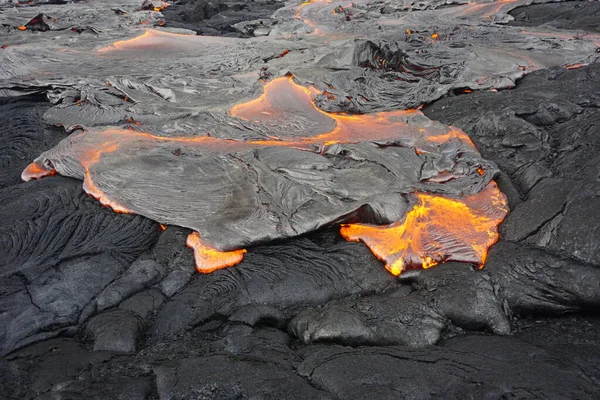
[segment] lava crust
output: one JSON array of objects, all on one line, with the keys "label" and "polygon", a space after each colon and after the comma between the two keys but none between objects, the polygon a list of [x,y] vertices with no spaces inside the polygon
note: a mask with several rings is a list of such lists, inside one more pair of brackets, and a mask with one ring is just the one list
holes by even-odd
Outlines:
[{"label": "lava crust", "polygon": [[0,161],[0,397],[11,399],[217,399],[240,398],[358,399],[503,398],[597,399],[600,392],[600,318],[600,195],[600,74],[597,2],[499,1],[292,1],[150,0],[26,1],[0,0]]}]

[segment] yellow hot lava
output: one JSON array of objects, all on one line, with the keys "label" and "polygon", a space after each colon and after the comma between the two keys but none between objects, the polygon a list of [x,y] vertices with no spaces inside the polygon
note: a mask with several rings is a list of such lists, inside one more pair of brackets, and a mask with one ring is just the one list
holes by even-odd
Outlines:
[{"label": "yellow hot lava", "polygon": [[243,249],[226,252],[223,252],[216,249],[203,242],[202,241],[198,232],[194,232],[187,236],[186,245],[193,249],[197,271],[201,273],[209,273],[221,269],[235,265],[242,261],[243,255],[247,251]]},{"label": "yellow hot lava", "polygon": [[377,258],[385,262],[386,269],[396,276],[405,270],[416,268],[428,268],[446,261],[459,261],[475,263],[482,266],[486,259],[488,248],[498,240],[498,226],[508,212],[505,197],[492,181],[486,188],[477,194],[458,198],[452,198],[422,193],[416,193],[417,202],[414,207],[405,215],[404,219],[387,226],[379,226],[363,224],[343,224],[340,231],[344,238],[351,241],[363,241]]}]

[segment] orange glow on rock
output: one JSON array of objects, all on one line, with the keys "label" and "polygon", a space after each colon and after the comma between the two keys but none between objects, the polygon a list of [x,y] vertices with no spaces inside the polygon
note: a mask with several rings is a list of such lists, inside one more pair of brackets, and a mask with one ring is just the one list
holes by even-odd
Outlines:
[{"label": "orange glow on rock", "polygon": [[417,200],[413,209],[406,214],[404,219],[387,226],[379,226],[363,224],[344,224],[341,228],[341,235],[349,241],[363,241],[377,258],[385,262],[386,269],[395,275],[401,274],[404,270],[418,268],[427,268],[446,261],[456,261],[474,263],[482,266],[486,259],[488,248],[498,240],[498,228],[508,211],[506,198],[492,181],[487,187],[478,194],[456,198],[445,197],[422,193],[416,193]]},{"label": "orange glow on rock", "polygon": [[18,26],[17,28],[18,30],[23,31],[27,30],[27,27],[23,25],[22,26]]},{"label": "orange glow on rock", "polygon": [[102,154],[113,152],[119,148],[119,143],[108,142],[103,144],[101,147],[87,151],[84,156],[80,161],[85,172],[83,183],[83,187],[84,191],[96,199],[104,206],[109,207],[115,211],[115,212],[127,214],[133,214],[133,212],[124,206],[109,198],[109,196],[97,187],[92,178],[90,172],[90,167],[99,161]]},{"label": "orange glow on rock", "polygon": [[[311,98],[320,92],[314,88],[308,88],[294,83],[291,77],[284,77],[275,79],[265,84],[263,93],[257,98],[244,103],[238,104],[231,108],[230,112],[233,116],[250,121],[273,122],[280,120],[289,119],[293,117],[289,111],[298,112],[302,112],[302,116],[308,118],[326,118],[323,112],[314,106]],[[284,109],[280,104],[288,104],[292,98],[294,102],[294,109],[290,110],[288,108]]]},{"label": "orange glow on rock", "polygon": [[457,7],[458,15],[466,15],[475,16],[477,15],[484,18],[491,18],[495,14],[499,13],[506,5],[516,2],[518,0],[496,0],[496,1],[485,3],[479,3],[471,2],[465,5]]},{"label": "orange glow on rock", "polygon": [[182,34],[166,32],[154,29],[146,29],[144,33],[139,36],[133,38],[115,42],[96,51],[100,54],[109,54],[117,52],[149,52],[153,57],[157,57],[162,53],[166,53],[180,51],[190,51],[190,45],[202,48],[207,45],[224,45],[231,42],[229,38],[218,37],[202,36],[187,34]]},{"label": "orange glow on rock", "polygon": [[187,236],[186,245],[194,251],[195,262],[197,271],[201,273],[210,273],[214,271],[235,265],[242,261],[244,253],[246,253],[245,249],[230,251],[226,252],[220,251],[202,242],[202,241],[198,232],[194,232]]},{"label": "orange glow on rock", "polygon": [[[82,168],[83,187],[86,192],[117,212],[134,213],[131,209],[118,202],[96,185],[93,179],[94,166],[105,156],[118,150],[123,151],[150,149],[160,142],[222,154],[257,148],[284,146],[310,152],[323,153],[330,145],[356,143],[366,141],[387,145],[398,145],[414,148],[416,153],[426,155],[435,151],[438,146],[451,142],[459,142],[463,151],[477,151],[469,137],[459,129],[429,122],[422,124],[423,114],[418,110],[407,110],[358,115],[324,112],[315,106],[313,97],[322,94],[318,89],[305,87],[295,83],[292,77],[281,77],[266,83],[263,92],[259,97],[231,108],[230,113],[237,118],[278,127],[280,137],[271,136],[263,140],[245,140],[225,139],[207,136],[165,137],[129,129],[111,128],[80,133],[71,137],[69,144]],[[428,268],[447,260],[483,263],[488,247],[497,240],[497,226],[507,213],[506,201],[495,185],[491,184],[478,194],[461,198],[449,198],[423,193],[416,193],[416,206],[403,219],[389,226],[376,226],[361,224],[342,225],[342,234],[347,240],[363,240],[377,257],[386,262],[388,270],[397,275],[404,269],[417,267]],[[198,271],[205,273],[236,264],[242,260],[245,250],[220,251],[209,243],[200,240],[200,234],[196,232],[187,237],[187,245],[194,250]],[[23,180],[33,179],[57,173],[51,164],[32,163],[23,173]],[[428,178],[427,182],[444,182],[456,177],[448,171],[440,171],[438,175]],[[305,118],[301,128],[284,125],[295,118]]]},{"label": "orange glow on rock", "polygon": [[170,4],[164,1],[161,1],[160,4],[158,4],[150,9],[153,11],[158,12],[163,10],[170,6]]},{"label": "orange glow on rock", "polygon": [[363,141],[393,141],[411,137],[424,145],[439,145],[452,138],[456,138],[475,149],[469,137],[463,132],[456,128],[445,129],[441,132],[435,129],[425,129],[407,124],[403,120],[412,115],[422,115],[418,110],[406,110],[357,115],[341,113],[329,113],[321,110],[315,106],[313,98],[322,92],[313,87],[308,88],[295,83],[292,77],[281,77],[273,80],[265,84],[264,91],[258,98],[237,105],[231,108],[230,112],[233,116],[250,121],[266,123],[282,123],[300,114],[303,118],[319,123],[321,132],[315,131],[313,136],[308,136],[306,131],[302,137],[294,136],[277,140],[254,141],[245,143],[257,145],[286,146],[308,149],[313,145],[324,146],[340,143],[357,143]]},{"label": "orange glow on rock", "polygon": [[26,169],[22,172],[21,177],[22,180],[27,182],[33,179],[39,179],[43,177],[55,175],[58,172],[52,168],[47,168],[35,162],[33,162],[26,167]]},{"label": "orange glow on rock", "polygon": [[331,0],[309,0],[298,5],[293,18],[302,20],[302,22],[308,26],[313,29],[313,35],[322,35],[323,33],[315,23],[311,19],[307,18],[303,18],[303,12],[306,11],[310,14],[310,8],[314,8],[312,6],[318,7],[318,4],[324,4],[331,3]]},{"label": "orange glow on rock", "polygon": [[588,65],[587,63],[577,63],[575,64],[567,65],[565,68],[568,70],[581,68]]}]

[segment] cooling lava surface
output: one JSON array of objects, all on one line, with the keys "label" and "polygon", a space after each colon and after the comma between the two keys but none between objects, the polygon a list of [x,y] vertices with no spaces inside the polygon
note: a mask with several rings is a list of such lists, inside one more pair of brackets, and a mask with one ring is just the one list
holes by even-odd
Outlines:
[{"label": "cooling lava surface", "polygon": [[600,215],[600,140],[600,37],[595,17],[600,13],[599,2],[495,1],[269,1],[244,2],[185,0],[0,1],[0,119],[2,123],[0,190],[0,392],[10,399],[93,398],[153,399],[208,398],[597,398],[599,392]]}]

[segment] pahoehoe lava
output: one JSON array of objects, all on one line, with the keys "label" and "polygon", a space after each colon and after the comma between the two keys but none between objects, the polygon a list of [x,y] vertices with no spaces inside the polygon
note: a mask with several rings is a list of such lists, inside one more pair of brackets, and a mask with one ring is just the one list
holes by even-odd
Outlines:
[{"label": "pahoehoe lava", "polygon": [[470,3],[459,1],[255,1],[250,3],[200,0],[0,1],[0,103],[2,172],[0,176],[0,394],[9,399],[83,398],[164,399],[187,398],[598,398],[600,271],[599,179],[600,37],[593,17],[600,12],[600,2],[505,1]]}]

